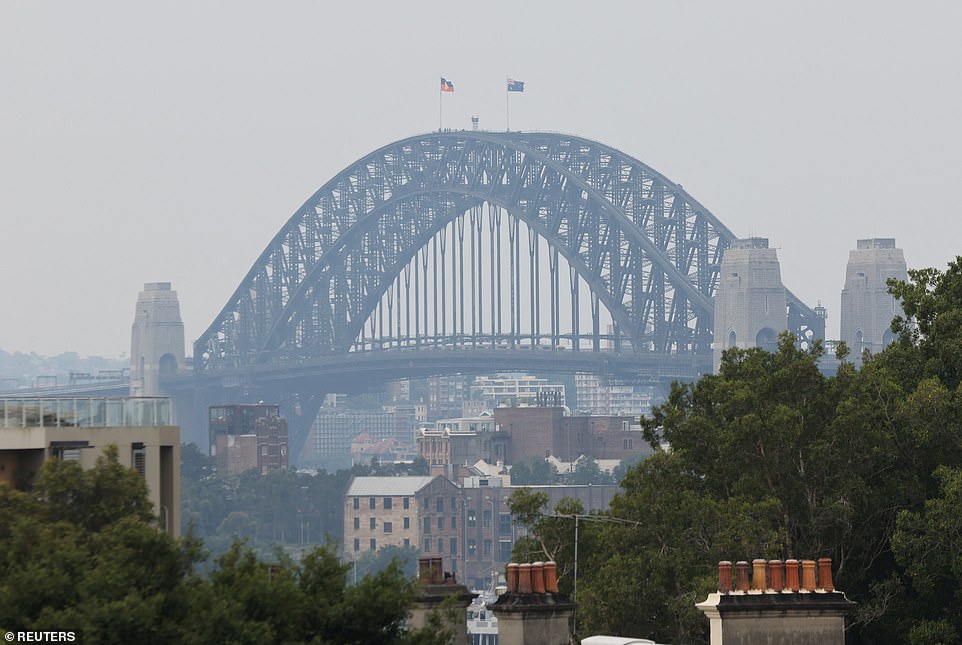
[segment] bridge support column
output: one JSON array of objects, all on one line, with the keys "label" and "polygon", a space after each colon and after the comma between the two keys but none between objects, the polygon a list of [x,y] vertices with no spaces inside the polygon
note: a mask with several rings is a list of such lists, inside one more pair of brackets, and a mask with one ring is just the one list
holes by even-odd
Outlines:
[{"label": "bridge support column", "polygon": [[760,347],[773,352],[778,334],[788,328],[786,292],[780,278],[780,268],[775,249],[769,248],[767,238],[751,238],[733,242],[722,258],[718,288],[715,298],[714,317],[713,370],[718,371],[723,351],[733,347],[745,348]]},{"label": "bridge support column", "polygon": [[130,396],[162,396],[160,384],[162,378],[173,376],[184,368],[185,354],[183,325],[176,292],[172,290],[169,282],[145,283],[138,297],[131,337],[131,361]]}]

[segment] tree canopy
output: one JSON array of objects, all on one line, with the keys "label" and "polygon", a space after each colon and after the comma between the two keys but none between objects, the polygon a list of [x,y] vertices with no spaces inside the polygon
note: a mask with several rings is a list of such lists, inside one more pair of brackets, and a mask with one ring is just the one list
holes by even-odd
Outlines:
[{"label": "tree canopy", "polygon": [[279,551],[265,559],[243,541],[234,541],[221,556],[210,562],[201,542],[191,534],[177,539],[159,531],[152,517],[142,477],[118,462],[116,450],[107,449],[92,469],[82,470],[76,462],[53,460],[46,462],[35,486],[27,493],[0,483],[0,625],[4,629],[27,630],[79,629],[88,643],[168,642],[173,643],[293,643],[336,644],[361,643],[430,644],[447,642],[449,635],[436,621],[420,631],[408,628],[407,616],[414,599],[414,582],[396,559],[349,585],[352,564],[339,561],[333,544],[318,546],[296,561]]},{"label": "tree canopy", "polygon": [[[962,261],[960,257],[945,270],[910,271],[910,282],[889,285],[906,313],[892,323],[899,339],[882,353],[864,356],[861,369],[843,360],[835,375],[827,376],[818,369],[823,350],[819,342],[802,350],[792,335],[781,335],[775,351],[731,349],[724,354],[719,372],[691,384],[675,384],[666,401],[641,421],[645,435],[657,454],[627,471],[608,514],[634,524],[596,524],[582,533],[594,546],[579,550],[579,622],[584,632],[642,636],[672,642],[706,642],[709,623],[693,606],[713,590],[718,560],[833,557],[836,586],[859,604],[848,618],[850,642],[950,643],[962,639],[962,559],[958,556],[962,531]],[[552,518],[533,514],[525,518],[532,534],[528,546],[556,542],[565,530]],[[559,569],[568,566],[569,551],[558,547]]]}]

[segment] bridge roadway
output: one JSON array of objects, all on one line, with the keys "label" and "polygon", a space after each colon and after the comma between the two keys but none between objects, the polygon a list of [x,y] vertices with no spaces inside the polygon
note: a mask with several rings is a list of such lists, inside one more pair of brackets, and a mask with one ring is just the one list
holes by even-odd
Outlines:
[{"label": "bridge roadway", "polygon": [[171,393],[202,387],[241,387],[245,389],[271,391],[279,388],[331,392],[362,392],[392,380],[454,374],[487,374],[522,371],[536,374],[589,372],[649,384],[668,383],[674,380],[694,380],[711,371],[711,358],[682,354],[645,353],[537,348],[473,348],[467,349],[422,347],[420,348],[362,351],[231,368],[223,368],[211,373],[196,372],[166,379],[162,387]]}]

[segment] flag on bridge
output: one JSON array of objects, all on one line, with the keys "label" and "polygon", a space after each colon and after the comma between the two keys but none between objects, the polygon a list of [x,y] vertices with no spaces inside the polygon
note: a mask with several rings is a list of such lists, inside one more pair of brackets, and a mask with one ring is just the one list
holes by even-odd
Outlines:
[{"label": "flag on bridge", "polygon": [[508,78],[507,81],[507,92],[524,92],[524,82]]},{"label": "flag on bridge", "polygon": [[441,77],[440,82],[441,82],[440,89],[441,92],[445,92],[454,93],[455,89],[454,88],[454,84],[443,77]]}]

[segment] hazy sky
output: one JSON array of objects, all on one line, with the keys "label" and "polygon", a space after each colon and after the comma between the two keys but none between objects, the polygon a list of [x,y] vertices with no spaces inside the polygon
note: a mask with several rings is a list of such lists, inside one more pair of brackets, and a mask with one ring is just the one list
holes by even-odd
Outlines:
[{"label": "hazy sky", "polygon": [[784,283],[812,307],[820,300],[829,308],[829,337],[837,337],[840,294],[848,252],[860,237],[895,237],[910,267],[944,266],[962,251],[962,36],[962,2],[519,2],[343,2],[338,10],[332,2],[55,2],[2,0],[0,15],[0,349],[54,354],[69,350],[115,358],[128,352],[135,300],[144,282],[170,281],[179,295],[188,343],[203,333],[268,242],[307,198],[338,171],[383,144],[438,127],[438,76],[454,81],[457,93],[445,97],[444,127],[470,128],[470,115],[479,114],[482,129],[504,129],[506,75],[526,82],[526,93],[512,97],[511,129],[565,131],[609,143],[677,181],[737,234],[767,236],[778,250]]}]

